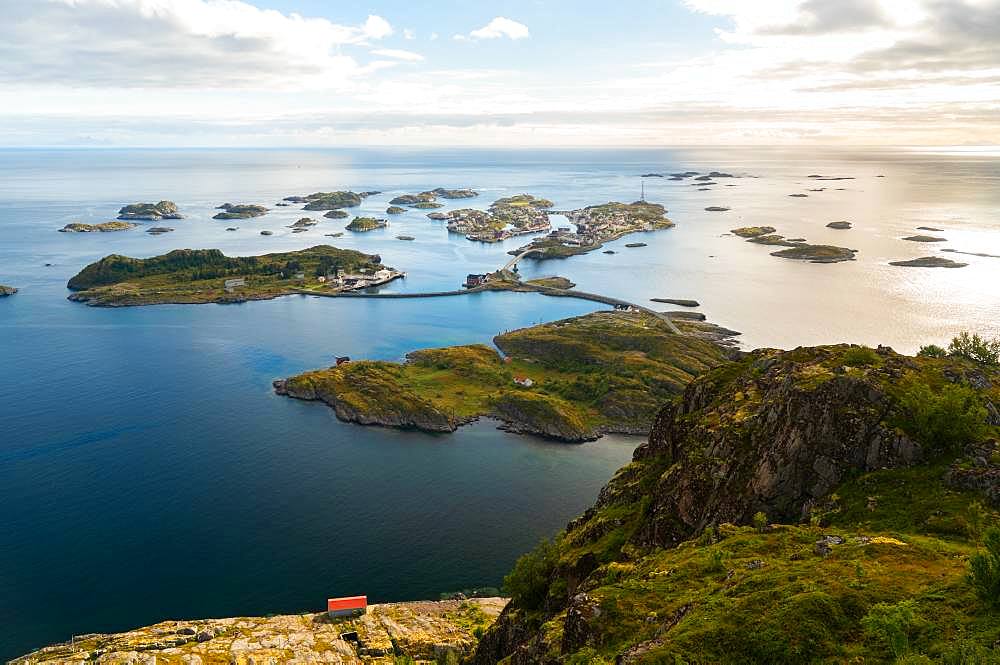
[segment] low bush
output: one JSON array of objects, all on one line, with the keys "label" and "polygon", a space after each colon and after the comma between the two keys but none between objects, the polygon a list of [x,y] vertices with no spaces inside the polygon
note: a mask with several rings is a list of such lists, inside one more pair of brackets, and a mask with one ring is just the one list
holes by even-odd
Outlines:
[{"label": "low bush", "polygon": [[504,579],[504,590],[522,607],[530,610],[539,609],[545,601],[559,554],[558,538],[551,541],[545,539],[532,551],[520,557],[515,564],[513,569]]},{"label": "low bush", "polygon": [[970,560],[970,565],[969,579],[977,595],[991,608],[1000,608],[1000,528],[991,527],[983,534],[983,541],[986,551],[973,555]]},{"label": "low bush", "polygon": [[916,603],[910,599],[896,604],[880,603],[873,606],[866,616],[862,618],[861,624],[868,636],[873,639],[882,643],[897,658],[901,658],[910,652],[910,634],[916,626],[917,620]]},{"label": "low bush", "polygon": [[926,383],[913,383],[900,395],[900,405],[903,412],[899,425],[905,431],[919,441],[940,451],[953,451],[968,443],[983,439],[987,434],[986,421],[988,414],[980,396],[971,387],[955,384],[946,384],[937,391],[932,390]]},{"label": "low bush", "polygon": [[1000,366],[1000,339],[986,339],[976,334],[971,334],[967,332],[962,332],[951,341],[948,350],[950,355],[961,357],[983,365],[994,366]]},{"label": "low bush", "polygon": [[944,348],[934,344],[930,344],[921,347],[917,354],[918,357],[943,358],[947,356],[948,352]]}]

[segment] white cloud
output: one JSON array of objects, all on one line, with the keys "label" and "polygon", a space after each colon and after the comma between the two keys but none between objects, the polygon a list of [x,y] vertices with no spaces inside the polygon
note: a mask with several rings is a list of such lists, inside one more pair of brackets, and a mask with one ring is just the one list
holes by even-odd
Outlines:
[{"label": "white cloud", "polygon": [[359,54],[370,42],[392,35],[392,27],[383,17],[372,15],[361,25],[339,25],[328,20],[265,10],[237,0],[0,0],[0,82],[35,85],[48,83],[90,87],[184,87],[207,86],[268,87],[298,80],[312,86],[336,87],[365,72],[365,65],[355,56],[341,52],[344,47],[358,47]]},{"label": "white cloud", "polygon": [[371,51],[373,55],[410,62],[415,62],[422,61],[425,59],[423,55],[410,51],[399,49],[375,49]]},{"label": "white cloud", "polygon": [[[497,16],[486,25],[469,33],[468,38],[473,39],[489,39],[508,38],[512,40],[524,39],[530,37],[530,32],[527,26],[522,23],[501,16]],[[456,39],[463,37],[456,34]]]},{"label": "white cloud", "polygon": [[412,40],[416,39],[416,33],[413,29],[409,28],[404,28],[403,33],[404,39],[408,40]]}]

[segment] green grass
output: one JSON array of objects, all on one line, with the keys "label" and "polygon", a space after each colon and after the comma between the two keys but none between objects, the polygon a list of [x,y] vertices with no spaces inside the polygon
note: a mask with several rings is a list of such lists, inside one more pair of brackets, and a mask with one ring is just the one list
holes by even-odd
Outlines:
[{"label": "green grass", "polygon": [[[425,413],[437,419],[442,414],[456,422],[480,415],[497,414],[540,431],[560,431],[590,439],[602,430],[646,432],[662,403],[680,392],[695,376],[726,362],[719,349],[707,342],[674,334],[658,319],[647,314],[601,312],[520,330],[497,337],[495,341],[508,357],[506,361],[493,349],[481,344],[415,351],[407,355],[407,363],[357,362],[292,378],[293,385],[317,389],[363,413],[382,414],[390,403],[394,409],[409,400],[409,414]],[[515,384],[514,377],[529,377],[535,385],[524,387]]]}]

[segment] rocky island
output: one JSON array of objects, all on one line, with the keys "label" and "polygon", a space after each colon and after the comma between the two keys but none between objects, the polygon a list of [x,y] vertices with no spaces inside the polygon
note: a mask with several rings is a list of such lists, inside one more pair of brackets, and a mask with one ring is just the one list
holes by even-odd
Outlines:
[{"label": "rocky island", "polygon": [[389,206],[386,210],[386,214],[396,215],[405,213],[406,209],[402,207],[396,206]]},{"label": "rocky island", "polygon": [[115,232],[129,230],[139,225],[134,223],[121,221],[109,221],[104,223],[90,224],[77,222],[66,224],[63,228],[59,229],[60,232],[69,233]]},{"label": "rocky island", "polygon": [[772,256],[783,258],[807,261],[811,263],[835,263],[855,260],[856,250],[829,245],[816,245],[799,243],[792,247],[771,253]]},{"label": "rocky island", "polygon": [[904,267],[946,268],[957,268],[966,267],[968,264],[941,257],[930,256],[907,260],[892,261],[889,264],[893,266]]},{"label": "rocky island", "polygon": [[399,271],[381,266],[381,257],[324,245],[298,251],[243,257],[228,257],[218,250],[175,250],[166,254],[146,259],[137,259],[119,255],[111,255],[89,265],[68,281],[67,287],[73,292],[68,299],[94,306],[112,307],[165,304],[227,303],[266,299],[313,290],[320,292],[351,290],[384,283],[403,275]]},{"label": "rocky island", "polygon": [[946,238],[921,234],[917,234],[901,238],[906,241],[926,243],[947,242]]},{"label": "rocky island", "polygon": [[826,223],[826,227],[837,230],[848,230],[852,228],[852,223],[848,221],[835,221],[827,224]]},{"label": "rocky island", "polygon": [[369,217],[355,217],[345,228],[350,231],[359,232],[368,232],[376,229],[388,227],[388,221]]},{"label": "rocky island", "polygon": [[19,292],[17,288],[4,285],[0,284],[0,297],[8,297],[13,295]]},{"label": "rocky island", "polygon": [[314,211],[327,210],[334,210],[360,206],[363,199],[368,196],[370,192],[357,193],[343,190],[330,192],[318,192],[305,196],[294,196],[286,197],[284,201],[292,203],[305,203],[304,210]]},{"label": "rocky island", "polygon": [[468,240],[482,242],[498,242],[514,236],[548,231],[551,227],[546,210],[553,205],[551,201],[525,194],[502,198],[493,202],[487,211],[465,208],[442,213],[434,218],[447,220],[447,227],[450,232],[465,235]]},{"label": "rocky island", "polygon": [[178,207],[173,201],[164,200],[157,203],[139,203],[123,206],[119,211],[118,219],[123,220],[160,221],[164,219],[183,219],[182,215],[178,211]]},{"label": "rocky island", "polygon": [[673,228],[674,223],[665,216],[666,210],[662,205],[641,201],[628,204],[613,202],[565,212],[567,219],[576,225],[576,231],[572,233],[568,227],[560,228],[547,235],[509,253],[515,255],[530,251],[535,259],[563,258],[600,249],[606,243],[632,233]]},{"label": "rocky island", "polygon": [[679,392],[695,376],[726,361],[726,353],[713,343],[692,336],[675,334],[661,319],[646,313],[605,311],[499,335],[493,340],[504,356],[484,344],[412,351],[404,364],[381,361],[355,361],[274,382],[275,392],[300,399],[322,401],[334,409],[340,419],[353,423],[415,428],[432,432],[449,432],[483,415],[501,420],[507,429],[573,442],[591,440],[606,432],[647,433],[659,404]]},{"label": "rocky island", "polygon": [[265,215],[269,211],[266,207],[258,205],[248,204],[233,204],[227,203],[218,207],[221,212],[213,216],[213,219],[220,220],[247,219]]},{"label": "rocky island", "polygon": [[806,243],[803,238],[785,239],[782,235],[775,234],[776,228],[768,226],[756,226],[732,229],[731,233],[755,244],[787,247],[774,252],[770,255],[782,258],[807,261],[813,263],[834,263],[855,260],[856,250],[829,245],[815,245]]},{"label": "rocky island", "polygon": [[327,211],[323,214],[324,218],[333,219],[345,219],[351,216],[347,212],[341,209],[335,209]]}]

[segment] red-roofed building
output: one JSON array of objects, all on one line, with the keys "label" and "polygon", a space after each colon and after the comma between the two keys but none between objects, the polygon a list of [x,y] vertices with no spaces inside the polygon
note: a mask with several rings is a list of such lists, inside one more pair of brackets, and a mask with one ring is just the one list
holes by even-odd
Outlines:
[{"label": "red-roofed building", "polygon": [[337,617],[352,616],[366,613],[367,607],[367,596],[354,596],[352,597],[332,598],[327,601],[328,605],[327,610],[329,617]]}]

